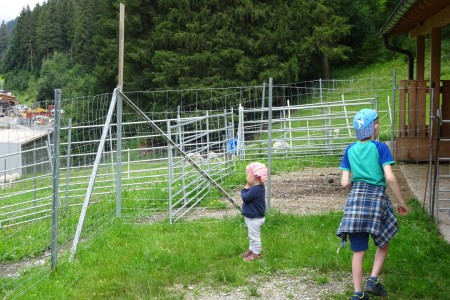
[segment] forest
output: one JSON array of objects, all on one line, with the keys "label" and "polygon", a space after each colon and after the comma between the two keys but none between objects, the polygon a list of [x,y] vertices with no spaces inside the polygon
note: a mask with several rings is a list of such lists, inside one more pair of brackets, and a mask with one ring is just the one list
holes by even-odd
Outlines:
[{"label": "forest", "polygon": [[[334,69],[349,66],[365,65],[388,59],[395,55],[384,48],[382,40],[377,34],[396,6],[398,0],[179,0],[49,0],[40,5],[24,8],[15,20],[0,25],[0,79],[4,79],[4,89],[22,93],[24,99],[31,102],[52,99],[56,88],[62,88],[64,98],[112,92],[117,84],[118,63],[119,11],[120,2],[125,5],[125,30],[124,91],[186,88],[221,87],[260,84],[271,76],[276,83],[288,83],[321,78],[330,80]],[[400,37],[391,42],[414,51],[414,47],[408,39]]]}]

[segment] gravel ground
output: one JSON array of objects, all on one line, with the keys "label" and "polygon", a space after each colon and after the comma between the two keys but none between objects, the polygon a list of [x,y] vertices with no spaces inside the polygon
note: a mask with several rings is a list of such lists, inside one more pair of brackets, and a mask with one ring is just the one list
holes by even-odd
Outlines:
[{"label": "gravel ground", "polygon": [[343,274],[335,273],[324,276],[306,269],[295,272],[296,274],[278,273],[267,275],[256,276],[250,279],[246,287],[226,287],[212,288],[206,285],[190,286],[185,287],[177,285],[172,289],[183,292],[185,300],[225,300],[248,299],[268,299],[273,300],[296,299],[308,300],[311,299],[327,299],[330,295],[343,293],[351,287],[351,273]]}]

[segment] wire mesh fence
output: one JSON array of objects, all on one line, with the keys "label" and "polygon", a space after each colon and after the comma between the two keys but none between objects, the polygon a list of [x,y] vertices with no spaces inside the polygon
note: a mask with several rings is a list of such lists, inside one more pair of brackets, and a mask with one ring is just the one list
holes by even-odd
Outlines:
[{"label": "wire mesh fence", "polygon": [[[10,150],[0,153],[0,172],[5,178],[0,189],[0,269],[1,295],[13,298],[26,290],[23,286],[36,285],[42,277],[50,275],[50,268],[42,268],[34,274],[24,271],[37,264],[48,264],[51,250],[52,214],[58,205],[57,226],[58,264],[66,263],[84,204],[88,204],[82,231],[82,243],[88,244],[108,229],[116,218],[132,223],[161,222],[176,222],[203,209],[223,211],[222,215],[236,215],[237,209],[229,209],[229,204],[211,183],[192,166],[183,154],[188,156],[218,184],[233,196],[237,196],[235,183],[227,178],[236,177],[244,180],[245,176],[237,164],[257,160],[266,162],[291,160],[304,161],[319,166],[331,166],[324,157],[340,157],[347,144],[355,140],[351,129],[353,116],[359,109],[370,107],[378,110],[381,123],[390,125],[382,128],[381,136],[386,140],[391,140],[392,112],[389,98],[392,93],[388,78],[342,81],[317,81],[278,85],[265,84],[258,86],[192,90],[142,91],[124,93],[164,134],[152,127],[141,117],[124,104],[123,115],[112,113],[109,127],[105,127],[113,96],[109,94],[61,100],[61,124],[54,124],[54,101],[40,104],[41,108],[48,108],[38,114],[49,118],[41,122],[37,112],[32,111],[7,118],[8,137],[4,139]],[[56,146],[59,150],[59,194],[54,196],[54,179],[56,172],[52,162]],[[21,174],[17,180],[6,182],[6,175]],[[153,103],[163,103],[167,106],[158,112]],[[20,138],[20,133],[31,131],[24,143]],[[53,140],[56,129],[61,137],[58,141]],[[87,191],[92,184],[92,192],[88,198]],[[166,138],[170,139],[177,147],[173,148]],[[122,151],[117,151],[119,139]],[[122,125],[120,132],[117,125],[120,121]],[[103,148],[99,148],[103,137]]]}]

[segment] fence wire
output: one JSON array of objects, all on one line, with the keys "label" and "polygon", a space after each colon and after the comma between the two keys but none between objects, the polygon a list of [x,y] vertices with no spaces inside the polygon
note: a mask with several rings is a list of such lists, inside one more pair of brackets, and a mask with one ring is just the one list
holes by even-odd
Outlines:
[{"label": "fence wire", "polygon": [[[269,85],[215,89],[148,91],[124,93],[136,105],[184,151],[239,201],[235,186],[225,179],[231,176],[246,179],[242,170],[235,167],[238,162],[303,160],[319,166],[328,165],[323,156],[341,156],[345,146],[355,139],[352,135],[352,118],[358,109],[370,107],[378,110],[382,124],[393,124],[387,103],[392,92],[391,87],[380,88],[380,82],[390,83],[389,77],[373,79],[342,81],[315,81],[273,86],[269,100]],[[186,161],[180,153],[170,147],[161,135],[130,109],[124,106],[122,129],[121,182],[117,183],[117,114],[113,114],[99,164],[83,230],[82,243],[87,245],[111,227],[116,217],[116,192],[119,184],[121,189],[121,218],[127,222],[137,223],[178,221],[206,210],[223,211],[223,216],[235,214],[217,192]],[[13,298],[26,292],[27,287],[37,285],[41,279],[50,274],[49,249],[51,234],[52,196],[52,170],[51,161],[54,151],[52,138],[54,113],[51,102],[39,104],[40,110],[12,113],[4,119],[7,137],[2,140],[9,147],[2,147],[0,155],[0,280],[2,297]],[[112,94],[61,100],[59,191],[58,230],[59,264],[67,263],[68,251],[75,232],[97,153]],[[387,125],[381,135],[386,140],[391,140],[391,129]],[[155,103],[164,103],[164,110],[157,111]],[[15,173],[19,174],[16,180],[9,179]]]}]

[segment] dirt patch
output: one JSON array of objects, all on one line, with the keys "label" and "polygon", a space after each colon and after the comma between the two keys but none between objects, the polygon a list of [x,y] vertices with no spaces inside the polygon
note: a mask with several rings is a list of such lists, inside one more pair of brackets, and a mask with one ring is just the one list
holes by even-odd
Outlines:
[{"label": "dirt patch", "polygon": [[[349,192],[349,188],[343,188],[340,183],[341,177],[341,171],[337,168],[305,168],[304,170],[296,172],[285,173],[278,175],[272,176],[271,193],[271,207],[284,212],[289,212],[297,214],[311,214],[342,210]],[[399,167],[394,166],[393,169],[400,187],[401,193],[405,200],[414,196],[410,189],[408,184]],[[389,186],[387,192],[394,204],[395,198]]]},{"label": "dirt patch", "polygon": [[[290,213],[302,215],[326,213],[332,211],[342,211],[349,191],[349,188],[343,188],[340,184],[341,176],[341,172],[338,167],[333,168],[306,168],[300,171],[282,173],[271,176],[270,197],[266,199],[270,208],[283,213]],[[211,218],[220,218],[227,217],[239,214],[239,211],[234,208],[226,199],[222,199],[227,205],[227,209],[215,210],[216,209],[198,208],[188,213],[186,220],[193,220],[206,217]],[[405,177],[398,166],[394,165],[393,170],[399,184],[402,196],[405,200],[409,198],[415,198],[414,194],[411,190]],[[240,190],[235,190],[229,195],[241,206]],[[395,205],[396,200],[389,186],[386,191]]]},{"label": "dirt patch", "polygon": [[272,176],[270,207],[283,213],[306,214],[312,214],[323,213],[331,211],[342,210],[346,197],[348,193],[348,189],[342,188],[340,184],[340,173],[338,168],[306,168],[300,171],[280,174]]},{"label": "dirt patch", "polygon": [[43,265],[48,262],[50,255],[49,251],[45,253],[45,254],[37,258],[21,260],[22,261],[11,263],[4,263],[0,265],[0,277],[9,278],[18,278],[21,274],[21,272],[27,269],[34,267]]}]

